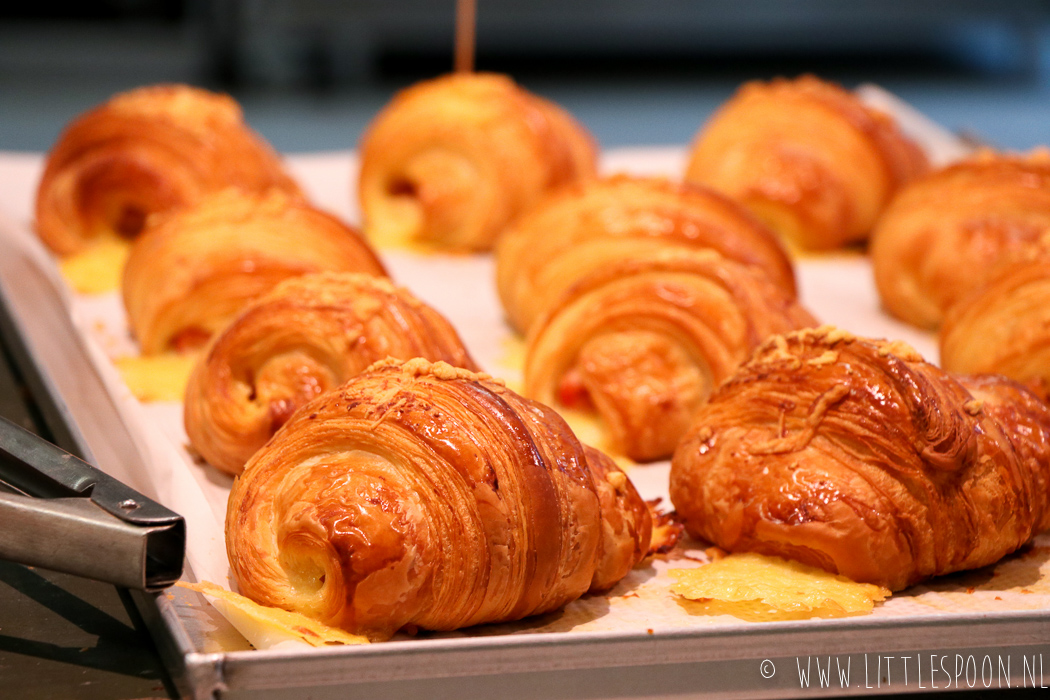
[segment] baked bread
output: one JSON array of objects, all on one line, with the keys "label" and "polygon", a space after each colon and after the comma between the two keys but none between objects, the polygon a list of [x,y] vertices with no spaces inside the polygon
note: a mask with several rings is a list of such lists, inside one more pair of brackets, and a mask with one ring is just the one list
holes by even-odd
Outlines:
[{"label": "baked bread", "polygon": [[362,138],[359,192],[367,236],[375,242],[418,243],[444,250],[481,251],[490,249],[501,229],[550,190],[595,175],[597,152],[590,135],[561,108],[522,89],[504,75],[479,73],[458,73],[419,83],[399,93],[376,117]]},{"label": "baked bread", "polygon": [[714,249],[728,259],[763,270],[784,293],[794,298],[796,291],[792,265],[774,234],[739,205],[710,189],[675,183],[664,179],[618,175],[567,187],[550,196],[517,220],[501,237],[496,250],[498,290],[510,323],[524,333],[577,279],[610,264],[666,246]]},{"label": "baked bread", "polygon": [[793,298],[755,269],[724,258],[714,251],[677,246],[647,247],[648,241],[624,241],[638,245],[636,254],[611,261],[575,283],[530,332],[525,363],[525,394],[545,404],[597,412],[616,450],[639,462],[667,458],[711,391],[740,365],[767,336],[811,325],[816,321]]},{"label": "baked bread", "polygon": [[387,356],[403,360],[419,357],[473,370],[476,366],[453,328],[441,314],[385,279],[357,273],[318,273],[289,278],[269,293],[251,303],[213,339],[189,380],[184,401],[185,428],[191,444],[211,465],[232,474],[240,473],[248,459],[284,424],[294,411],[323,392],[334,389]]},{"label": "baked bread", "polygon": [[553,410],[520,397],[484,375],[417,359],[404,363],[384,362],[301,408],[249,463],[231,491],[225,527],[231,569],[243,594],[260,603],[298,612],[353,632],[381,639],[408,625],[437,631],[484,623],[508,621],[555,610],[588,591],[606,590],[620,580],[647,552],[651,530],[650,513],[627,478],[606,456],[580,444]]},{"label": "baked bread", "polygon": [[383,265],[355,230],[334,217],[279,191],[253,196],[233,189],[210,196],[197,205],[153,220],[148,230],[134,244],[124,269],[122,292],[129,325],[143,355],[156,354],[170,349],[181,350],[202,346],[212,334],[221,328],[250,301],[289,277],[320,271],[341,271],[385,275]]},{"label": "baked bread", "polygon": [[1050,153],[1042,149],[1025,156],[1005,155],[988,152],[933,173],[908,185],[897,195],[881,219],[872,237],[871,252],[876,282],[884,307],[892,314],[918,327],[937,328],[949,307],[984,283],[999,260],[1018,255],[1050,231]]},{"label": "baked bread", "polygon": [[276,188],[290,195],[300,196],[299,188],[286,173],[275,151],[244,124],[241,110],[233,98],[184,85],[163,85],[136,89],[118,95],[74,120],[65,130],[48,155],[36,199],[36,227],[41,238],[56,254],[67,255],[83,251],[101,236],[133,238],[141,232],[149,215],[196,204],[207,194],[233,187],[256,193]]},{"label": "baked bread", "polygon": [[865,105],[852,93],[810,75],[796,79],[746,83],[703,127],[695,138],[684,179],[712,187],[739,201],[793,245],[803,249],[826,250],[866,239],[885,205],[900,186],[928,169],[925,154],[902,134],[891,117]]},{"label": "baked bread", "polygon": [[932,576],[988,565],[1016,549],[1050,524],[1050,409],[1027,390],[1003,377],[956,377],[928,363],[906,344],[856,338],[841,330],[826,327],[774,337],[713,394],[673,456],[669,495],[688,532],[731,552],[752,551],[797,560],[853,579],[898,590]]}]

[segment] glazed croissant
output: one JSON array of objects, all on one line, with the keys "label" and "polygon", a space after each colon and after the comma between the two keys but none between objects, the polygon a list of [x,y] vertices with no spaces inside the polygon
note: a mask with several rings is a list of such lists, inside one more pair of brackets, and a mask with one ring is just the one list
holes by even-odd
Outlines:
[{"label": "glazed croissant", "polygon": [[792,265],[775,236],[739,205],[707,188],[673,183],[663,179],[620,175],[571,186],[548,198],[517,220],[501,237],[497,250],[497,282],[500,296],[512,326],[524,333],[579,278],[621,260],[666,246],[714,249],[730,260],[761,269],[789,296],[796,296]]},{"label": "glazed croissant", "polygon": [[866,239],[877,218],[897,188],[925,170],[928,164],[922,151],[899,131],[892,118],[863,104],[853,93],[809,75],[793,80],[777,79],[768,83],[752,82],[744,85],[731,100],[721,107],[695,138],[685,177],[687,181],[708,185],[741,202],[787,240],[804,249],[830,249]]},{"label": "glazed croissant", "polygon": [[269,146],[245,125],[239,105],[229,97],[182,85],[168,85],[142,88],[118,95],[72,122],[49,153],[37,194],[36,213],[38,234],[52,250],[63,255],[79,252],[100,236],[136,237],[149,215],[198,203],[206,194],[230,187],[258,193],[275,187],[298,197],[299,190]]},{"label": "glazed croissant", "polygon": [[1015,550],[1050,523],[1050,409],[1024,388],[1002,377],[955,377],[926,362],[905,344],[855,338],[842,330],[825,327],[772,338],[711,397],[673,457],[669,495],[688,532],[730,551],[753,551],[798,560],[859,581],[901,589],[931,576],[987,565]]},{"label": "glazed croissant", "polygon": [[652,526],[649,512],[628,479],[606,456],[580,444],[553,410],[520,397],[484,375],[416,359],[406,363],[384,362],[304,407],[252,458],[230,494],[226,525],[227,550],[241,593],[262,604],[297,611],[337,627],[382,638],[407,625],[440,631],[550,612],[588,591],[609,589],[646,554]]},{"label": "glazed croissant", "polygon": [[424,82],[404,90],[375,118],[363,138],[359,193],[367,234],[372,241],[420,242],[444,249],[468,251],[489,250],[503,227],[552,188],[595,176],[597,151],[588,133],[561,108],[520,88],[506,76],[491,74],[454,74]]},{"label": "glazed croissant", "polygon": [[666,247],[646,250],[610,263],[577,282],[534,328],[528,343],[525,370],[526,394],[543,403],[598,412],[617,450],[640,462],[668,457],[709,393],[770,335],[815,324],[812,316],[766,277],[711,250]]},{"label": "glazed croissant", "polygon": [[1001,374],[1018,381],[1050,387],[1050,251],[1045,244],[1036,245],[1022,258],[1006,261],[997,266],[986,283],[949,308],[940,332],[941,366],[952,372]]},{"label": "glazed croissant", "polygon": [[188,382],[184,405],[185,429],[193,447],[212,465],[232,474],[240,473],[248,459],[282,426],[296,409],[323,392],[334,389],[379,360],[391,357],[404,360],[420,357],[469,369],[476,367],[453,328],[441,314],[385,279],[354,273],[318,273],[291,278],[278,285],[272,292],[252,302],[213,340]]},{"label": "glazed croissant", "polygon": [[129,325],[144,355],[201,346],[250,300],[268,291],[284,278],[319,271],[354,271],[383,276],[385,270],[373,252],[351,227],[301,201],[276,190],[264,195],[252,195],[228,189],[209,197],[193,208],[180,210],[154,222],[133,246],[124,271],[122,292]]},{"label": "glazed croissant", "polygon": [[986,280],[998,260],[1021,252],[1050,230],[1050,154],[1040,150],[1026,157],[986,154],[930,174],[904,188],[889,206],[873,234],[871,249],[876,283],[884,306],[894,315],[917,326],[933,328],[940,324],[948,308]]}]

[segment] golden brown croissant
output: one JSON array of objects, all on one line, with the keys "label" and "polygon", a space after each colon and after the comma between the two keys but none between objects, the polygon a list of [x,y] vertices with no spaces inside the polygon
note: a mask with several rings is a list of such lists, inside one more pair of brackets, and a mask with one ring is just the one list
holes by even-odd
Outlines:
[{"label": "golden brown croissant", "polygon": [[985,281],[997,260],[1017,254],[1050,230],[1050,156],[1044,151],[1021,157],[987,153],[936,172],[905,187],[886,210],[873,235],[871,249],[876,281],[884,306],[895,316],[915,325],[932,328],[940,324],[948,308]]},{"label": "golden brown croissant", "polygon": [[713,394],[673,456],[669,494],[689,533],[731,551],[753,551],[798,560],[856,580],[900,589],[931,576],[987,565],[1015,550],[1050,523],[1050,409],[1025,389],[1003,377],[955,377],[928,363],[906,344],[856,338],[843,331],[827,327],[774,337]]},{"label": "golden brown croissant", "polygon": [[497,283],[503,305],[513,326],[524,333],[578,278],[620,260],[664,246],[682,246],[714,249],[730,260],[762,269],[787,295],[796,296],[792,265],[775,236],[739,205],[707,188],[673,183],[663,179],[620,175],[571,186],[549,197],[515,222],[501,237],[497,250]]},{"label": "golden brown croissant", "polygon": [[442,315],[385,279],[354,273],[318,273],[287,279],[270,293],[250,303],[212,342],[188,382],[184,406],[185,428],[191,444],[210,464],[232,474],[240,473],[248,459],[282,426],[296,409],[323,392],[336,388],[377,361],[390,357],[404,360],[420,357],[474,370],[475,366],[454,329]]},{"label": "golden brown croissant", "polygon": [[492,74],[456,74],[426,81],[404,90],[376,117],[362,139],[359,192],[367,236],[374,241],[423,242],[440,248],[465,251],[490,249],[503,227],[552,188],[595,176],[597,152],[589,134],[561,108],[526,91],[504,76]]},{"label": "golden brown croissant", "polygon": [[199,346],[234,316],[248,301],[268,291],[284,278],[319,271],[354,271],[384,276],[382,264],[356,231],[334,217],[277,191],[259,196],[228,190],[210,196],[195,207],[179,210],[153,223],[134,244],[124,270],[122,290],[129,325],[144,355]]},{"label": "golden brown croissant", "polygon": [[854,94],[810,75],[793,80],[778,79],[767,83],[747,82],[703,127],[694,141],[685,180],[710,186],[741,202],[786,239],[804,249],[829,249],[866,239],[879,214],[899,186],[926,170],[927,162],[923,152],[900,132],[892,118],[863,104]]},{"label": "golden brown croissant", "polygon": [[983,285],[949,308],[940,332],[941,366],[952,372],[1001,374],[1021,382],[1044,382],[1050,387],[1050,252],[1041,245],[1035,245],[1027,256],[1002,262]]},{"label": "golden brown croissant", "polygon": [[273,150],[245,125],[239,106],[229,97],[182,85],[167,85],[142,88],[118,95],[70,123],[48,155],[36,202],[37,230],[46,244],[62,256],[81,251],[99,236],[137,237],[150,214],[195,204],[206,194],[230,187],[259,193],[275,187],[297,196],[300,190],[286,173]]},{"label": "golden brown croissant", "polygon": [[606,456],[580,444],[553,410],[520,397],[483,375],[417,359],[405,363],[385,362],[305,406],[253,457],[231,491],[226,524],[227,550],[241,593],[262,604],[293,610],[351,631],[384,638],[407,624],[437,631],[517,619],[554,610],[588,591],[609,589],[646,554],[652,526],[649,512],[628,479]]},{"label": "golden brown croissant", "polygon": [[637,251],[636,255],[612,262],[575,283],[548,315],[536,323],[528,343],[525,371],[526,394],[542,403],[598,412],[617,449],[633,459],[645,462],[669,456],[705,399],[767,336],[815,324],[812,316],[762,274],[709,250],[664,247]]}]

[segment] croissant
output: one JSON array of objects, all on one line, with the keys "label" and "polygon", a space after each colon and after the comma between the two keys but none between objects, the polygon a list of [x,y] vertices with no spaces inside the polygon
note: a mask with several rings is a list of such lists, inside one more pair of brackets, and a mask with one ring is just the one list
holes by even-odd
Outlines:
[{"label": "croissant", "polygon": [[747,83],[705,125],[695,138],[684,179],[713,187],[739,201],[791,243],[803,249],[830,249],[866,239],[882,209],[900,186],[927,169],[926,155],[900,132],[892,118],[863,104],[856,96],[838,86],[808,75],[797,79]]},{"label": "croissant", "polygon": [[1013,551],[1050,524],[1050,410],[1029,391],[1001,376],[956,377],[926,362],[906,344],[856,338],[835,328],[824,327],[772,338],[710,397],[675,453],[671,466],[670,497],[688,532],[730,551],[753,551],[797,560],[853,579],[899,590],[931,576],[984,566]]},{"label": "croissant", "polygon": [[561,108],[522,89],[505,76],[490,74],[454,74],[426,81],[402,91],[374,120],[362,139],[359,192],[367,236],[374,241],[421,242],[443,249],[466,251],[488,250],[504,226],[552,188],[595,176],[597,152],[590,135]]},{"label": "croissant", "polygon": [[438,312],[384,279],[356,273],[317,273],[287,279],[268,294],[250,303],[212,342],[188,382],[184,406],[185,428],[191,444],[209,463],[231,474],[240,474],[246,462],[298,408],[320,394],[341,385],[381,359],[391,357],[404,360],[420,357],[469,369],[476,367],[452,326]]},{"label": "croissant", "polygon": [[810,314],[763,275],[708,250],[669,248],[648,250],[609,264],[577,282],[537,325],[529,337],[525,366],[526,395],[543,403],[596,412],[602,420],[616,450],[639,462],[668,457],[707,397],[767,336],[815,324]]},{"label": "croissant", "polygon": [[754,266],[768,275],[788,296],[796,296],[793,266],[775,236],[739,205],[707,188],[673,183],[663,179],[619,175],[564,188],[518,219],[502,236],[496,250],[498,291],[512,326],[524,333],[579,277],[619,260],[660,246],[710,248],[739,263]]},{"label": "croissant", "polygon": [[249,301],[268,291],[284,278],[319,271],[354,271],[384,276],[383,266],[356,231],[327,214],[279,191],[257,196],[228,189],[205,199],[197,206],[175,212],[154,222],[133,246],[124,270],[122,290],[129,326],[144,355],[201,346]]},{"label": "croissant", "polygon": [[933,328],[941,323],[948,308],[985,281],[998,260],[1018,254],[1050,230],[1050,153],[1037,151],[1026,157],[986,154],[927,175],[904,188],[889,206],[873,234],[871,250],[876,282],[884,306],[890,313],[914,325]]},{"label": "croissant", "polygon": [[137,89],[118,95],[70,123],[48,155],[36,202],[37,232],[54,252],[65,256],[85,249],[100,236],[135,237],[141,232],[149,215],[198,203],[205,195],[231,186],[258,193],[275,187],[297,197],[300,191],[270,147],[245,125],[239,105],[230,97],[182,85],[164,85]]},{"label": "croissant", "polygon": [[231,490],[226,523],[227,553],[241,593],[262,604],[292,610],[357,633],[382,638],[407,625],[434,630],[447,630],[484,623],[514,620],[554,610],[586,592],[609,589],[646,554],[651,533],[651,515],[630,482],[605,455],[581,445],[553,410],[518,396],[487,376],[415,358],[407,363],[384,362],[301,408],[250,462]]},{"label": "croissant", "polygon": [[989,280],[983,285],[949,308],[940,332],[940,364],[948,371],[966,373],[998,373],[1021,382],[1050,385],[1050,252],[1041,245],[1030,250],[1028,255],[1020,259],[1005,261],[996,267]]}]

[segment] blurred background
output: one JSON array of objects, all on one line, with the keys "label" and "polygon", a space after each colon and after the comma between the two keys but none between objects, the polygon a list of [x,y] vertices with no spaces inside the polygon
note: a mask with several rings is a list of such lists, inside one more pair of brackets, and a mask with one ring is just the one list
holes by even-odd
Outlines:
[{"label": "blurred background", "polygon": [[[864,81],[880,83],[948,127],[1005,148],[1025,149],[1050,140],[1050,0],[661,0],[478,0],[477,68],[510,73],[525,86],[561,103],[585,123],[605,147],[686,143],[709,114],[744,80],[810,72],[853,86]],[[4,4],[0,12],[0,150],[47,150],[68,120],[118,91],[149,83],[181,81],[230,92],[243,103],[249,122],[283,152],[353,148],[368,121],[399,87],[451,70],[455,0],[186,0],[35,0]]]}]

